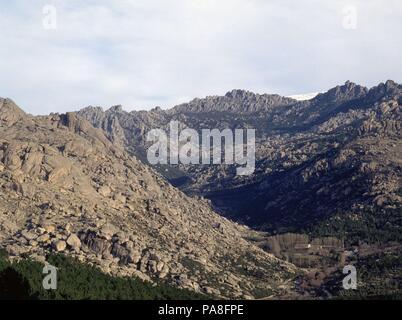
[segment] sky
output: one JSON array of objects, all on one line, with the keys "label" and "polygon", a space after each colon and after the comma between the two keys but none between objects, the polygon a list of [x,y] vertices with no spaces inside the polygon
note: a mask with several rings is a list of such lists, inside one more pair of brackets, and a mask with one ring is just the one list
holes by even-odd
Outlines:
[{"label": "sky", "polygon": [[348,80],[370,87],[390,79],[402,83],[402,0],[158,0],[13,0],[0,0],[0,97],[9,97],[30,114],[44,114],[77,110],[89,105],[107,107],[121,104],[127,110],[146,110],[158,106],[166,109],[201,96],[222,95],[233,89],[244,89],[259,93],[273,93],[288,95],[325,91]]}]

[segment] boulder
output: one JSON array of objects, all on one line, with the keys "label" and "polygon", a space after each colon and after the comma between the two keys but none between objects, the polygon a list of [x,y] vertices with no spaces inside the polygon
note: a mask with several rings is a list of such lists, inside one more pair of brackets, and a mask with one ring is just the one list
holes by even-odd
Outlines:
[{"label": "boulder", "polygon": [[71,248],[75,249],[79,249],[81,246],[81,242],[77,235],[73,234],[71,234],[67,239],[67,243]]},{"label": "boulder", "polygon": [[59,240],[54,242],[53,241],[53,246],[56,251],[61,252],[65,250],[67,245],[65,241],[61,240]]},{"label": "boulder", "polygon": [[45,224],[41,227],[43,227],[47,233],[54,233],[56,230],[56,226],[52,224]]},{"label": "boulder", "polygon": [[108,197],[110,195],[111,191],[110,187],[105,185],[103,186],[102,186],[98,189],[98,193],[103,196],[106,197]]},{"label": "boulder", "polygon": [[36,239],[39,243],[44,243],[50,240],[50,238],[48,234],[44,234],[40,236]]},{"label": "boulder", "polygon": [[24,230],[20,232],[22,233],[21,234],[25,239],[29,240],[33,240],[37,238],[37,235],[35,233],[25,230]]}]

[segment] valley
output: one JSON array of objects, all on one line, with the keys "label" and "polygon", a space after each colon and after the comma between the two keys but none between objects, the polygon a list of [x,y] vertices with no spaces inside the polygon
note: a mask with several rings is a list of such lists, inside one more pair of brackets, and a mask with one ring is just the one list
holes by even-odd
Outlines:
[{"label": "valley", "polygon": [[[112,140],[116,140],[133,154],[143,155],[148,148],[143,134],[153,127],[166,127],[171,120],[178,121],[183,128],[191,128],[200,132],[206,128],[231,129],[256,128],[256,168],[253,175],[242,177],[236,175],[232,165],[214,166],[168,165],[155,167],[166,179],[192,197],[201,197],[210,201],[215,210],[225,217],[265,233],[270,237],[291,233],[314,239],[334,239],[343,243],[342,250],[338,248],[336,254],[313,254],[308,250],[295,256],[293,252],[285,252],[289,255],[286,260],[312,271],[311,261],[325,269],[329,265],[333,272],[338,270],[339,261],[345,262],[360,259],[360,254],[349,254],[364,246],[368,247],[362,252],[380,253],[377,248],[391,248],[402,242],[402,193],[402,175],[401,112],[402,96],[401,85],[390,80],[370,89],[348,82],[318,95],[309,100],[299,101],[274,95],[260,95],[240,90],[234,90],[221,97],[217,96],[197,99],[169,110],[155,109],[148,112],[126,112],[119,108],[113,108],[104,112],[101,108],[88,107],[78,112],[95,126],[104,129]],[[139,156],[146,164],[147,158]],[[120,130],[113,130],[113,126],[117,126]]]}]

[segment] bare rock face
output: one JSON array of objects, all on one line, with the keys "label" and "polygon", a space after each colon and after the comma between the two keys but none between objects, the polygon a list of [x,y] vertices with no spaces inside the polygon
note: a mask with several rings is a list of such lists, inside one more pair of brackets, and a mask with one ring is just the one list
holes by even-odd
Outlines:
[{"label": "bare rock face", "polygon": [[65,250],[67,245],[66,246],[66,242],[61,240],[58,240],[53,243],[53,245],[54,249],[58,252],[61,252]]},{"label": "bare rock face", "polygon": [[[256,292],[275,292],[279,295],[287,292],[280,285],[292,278],[297,270],[293,265],[282,262],[245,240],[249,230],[220,216],[212,210],[208,202],[201,199],[190,198],[172,186],[161,176],[129,154],[106,137],[102,130],[94,128],[90,123],[74,113],[36,117],[26,115],[6,100],[1,100],[0,149],[0,247],[5,248],[13,258],[25,255],[38,259],[53,251],[65,254],[98,266],[105,272],[115,275],[132,275],[151,281],[162,281],[200,292],[215,290],[221,296],[229,298],[244,295],[254,296]],[[223,284],[218,279],[223,272],[232,280]],[[10,108],[18,110],[12,118],[9,112]],[[116,121],[111,127],[119,129]],[[224,232],[217,229],[215,225],[220,225]],[[112,112],[116,114],[122,112],[117,109]]]},{"label": "bare rock face", "polygon": [[66,242],[71,248],[78,249],[81,247],[81,242],[77,235],[73,234],[71,234],[68,238]]},{"label": "bare rock face", "polygon": [[10,126],[26,116],[25,112],[20,109],[12,100],[8,99],[4,99],[0,98],[0,121],[1,125],[8,126]]},{"label": "bare rock face", "polygon": [[214,96],[203,99],[195,99],[188,103],[177,106],[169,112],[174,113],[195,113],[218,112],[228,112],[236,114],[251,114],[257,112],[263,112],[278,107],[288,106],[293,104],[297,101],[292,99],[273,94],[255,94],[251,92],[243,90],[232,90],[224,96]]}]

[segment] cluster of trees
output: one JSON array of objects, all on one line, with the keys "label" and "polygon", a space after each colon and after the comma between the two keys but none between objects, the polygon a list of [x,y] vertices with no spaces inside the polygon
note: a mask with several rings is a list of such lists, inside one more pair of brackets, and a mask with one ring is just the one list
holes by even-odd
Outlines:
[{"label": "cluster of trees", "polygon": [[306,246],[310,243],[310,239],[308,235],[304,234],[288,233],[284,234],[272,236],[266,239],[265,248],[270,252],[279,257],[280,257],[282,252],[287,251],[292,251],[298,246]]},{"label": "cluster of trees", "polygon": [[358,260],[355,266],[358,272],[357,290],[351,290],[347,291],[343,290],[340,291],[339,297],[343,299],[379,299],[402,300],[402,281],[401,277],[402,271],[402,257],[397,253],[395,254],[377,254]]},{"label": "cluster of trees", "polygon": [[28,259],[17,262],[10,263],[5,252],[0,252],[0,299],[42,299],[75,300],[164,300],[205,299],[206,296],[192,292],[192,291],[179,289],[165,284],[160,284],[154,285],[136,278],[127,278],[115,277],[102,273],[98,268],[84,264],[70,258],[59,255],[53,255],[48,257],[47,262],[58,268],[57,277],[57,290],[44,290],[42,283],[44,277],[42,264]]},{"label": "cluster of trees", "polygon": [[394,241],[398,242],[402,242],[402,207],[395,207],[397,208],[387,210],[374,208],[363,212],[358,213],[358,219],[353,219],[340,214],[340,219],[335,218],[327,220],[311,228],[309,232],[319,237],[331,235],[341,239],[345,239],[345,244],[355,244],[363,241],[367,243],[385,243]]},{"label": "cluster of trees", "polygon": [[310,267],[321,266],[329,264],[332,265],[337,264],[340,258],[340,254],[344,247],[343,240],[333,237],[311,238],[306,234],[288,233],[269,237],[260,245],[265,250],[273,254],[277,257],[291,262],[301,267]]}]

